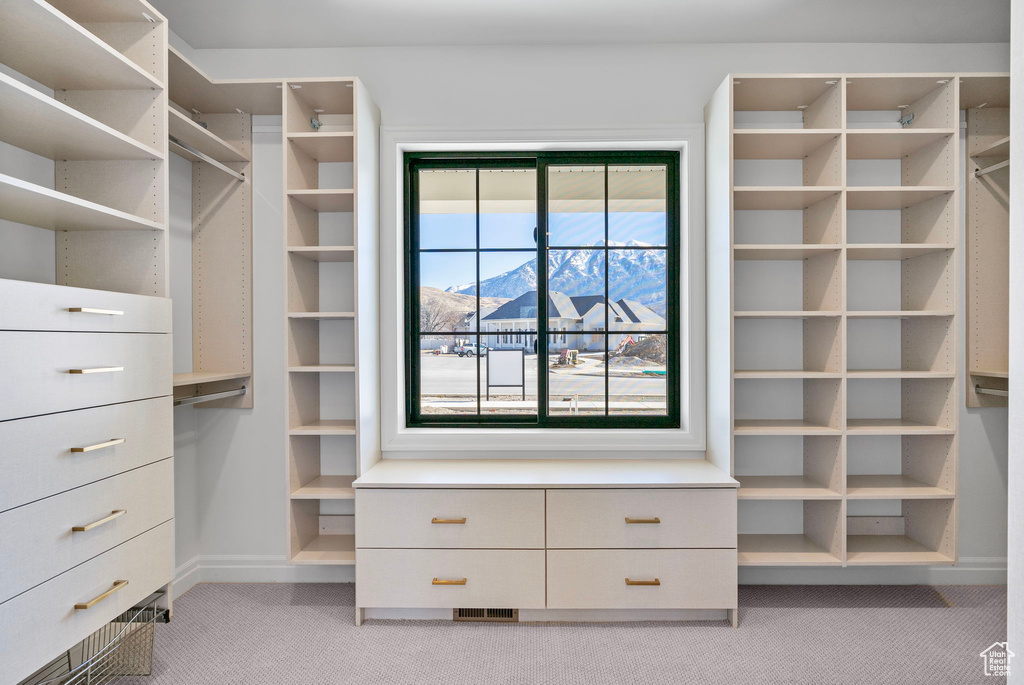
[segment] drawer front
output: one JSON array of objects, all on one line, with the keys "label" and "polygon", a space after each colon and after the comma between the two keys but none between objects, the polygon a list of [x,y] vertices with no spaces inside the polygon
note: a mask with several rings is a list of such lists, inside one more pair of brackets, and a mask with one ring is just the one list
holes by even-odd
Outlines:
[{"label": "drawer front", "polygon": [[[16,683],[170,581],[172,577],[173,522],[168,522],[0,605],[0,640],[4,658],[0,659],[0,683]],[[76,603],[87,603],[113,588],[115,582],[127,580],[128,584],[88,609],[75,609]]]},{"label": "drawer front", "polygon": [[[365,607],[434,608],[486,607],[499,608],[543,608],[545,603],[545,573],[544,550],[426,550],[356,549],[356,578],[357,606]],[[465,584],[434,584],[438,581],[454,581]]]},{"label": "drawer front", "polygon": [[0,395],[0,420],[5,420],[166,395],[172,393],[171,336],[160,334],[130,334],[21,332],[0,332],[0,377],[5,379],[5,392]]},{"label": "drawer front", "polygon": [[[7,560],[0,568],[0,602],[19,594],[164,522],[173,518],[173,458],[168,459],[41,500],[0,514],[0,559]],[[75,527],[87,529],[75,531]]]},{"label": "drawer front", "polygon": [[390,489],[363,489],[356,491],[356,543],[358,547],[407,548],[494,548],[544,549],[544,490]]},{"label": "drawer front", "polygon": [[547,497],[547,547],[572,549],[589,548],[735,548],[737,544],[737,510],[736,489],[614,489],[592,490],[549,490]]},{"label": "drawer front", "polygon": [[[0,470],[5,475],[0,480],[0,512],[171,456],[173,452],[173,420],[172,397],[154,399],[49,415],[0,423]],[[73,449],[89,449],[72,453]]]},{"label": "drawer front", "polygon": [[49,331],[138,332],[171,333],[171,299],[106,291],[0,279],[0,330]]},{"label": "drawer front", "polygon": [[[735,608],[737,604],[737,553],[735,549],[694,549],[690,550],[553,550],[547,552],[547,607],[564,609],[635,608],[710,609]],[[660,584],[627,584],[627,578],[634,583],[650,583],[656,579]]]}]

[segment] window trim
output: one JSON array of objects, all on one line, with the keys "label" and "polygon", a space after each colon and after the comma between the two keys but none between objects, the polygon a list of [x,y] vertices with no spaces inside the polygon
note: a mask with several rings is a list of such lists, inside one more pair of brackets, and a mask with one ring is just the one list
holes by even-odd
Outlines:
[{"label": "window trim", "polygon": [[[453,458],[452,451],[467,459],[472,451],[489,458],[565,456],[570,453],[605,458],[646,458],[662,456],[701,456],[706,448],[706,398],[704,180],[704,128],[702,124],[671,126],[539,128],[529,127],[488,128],[406,127],[381,127],[381,342],[382,360],[381,371],[382,451],[404,458]],[[650,150],[655,149],[680,151],[680,237],[687,260],[682,266],[680,282],[681,414],[680,429],[485,428],[422,428],[405,426],[404,188],[404,153],[427,151],[489,151]]]},{"label": "window trim", "polygon": [[[549,246],[546,239],[547,211],[545,193],[549,183],[548,168],[569,165],[597,165],[607,167],[621,165],[662,165],[666,167],[667,221],[662,249],[668,256],[666,275],[669,285],[677,285],[665,293],[681,292],[679,257],[685,250],[680,234],[680,206],[679,177],[682,160],[678,150],[645,149],[641,150],[497,151],[439,151],[408,152],[403,153],[404,203],[403,209],[406,334],[407,349],[419,349],[420,326],[418,289],[414,281],[421,256],[416,231],[420,230],[416,190],[419,170],[474,169],[478,171],[498,169],[534,169],[537,177],[536,231],[534,252],[538,277],[538,338],[542,353],[548,349],[549,335],[566,343],[568,330],[565,324],[560,328],[542,315],[549,301],[546,265],[548,250],[564,249]],[[531,417],[525,414],[503,415],[476,414],[454,417],[420,413],[419,395],[422,391],[421,381],[416,375],[423,361],[416,353],[405,354],[406,373],[405,377],[406,425],[410,427],[443,427],[485,429],[502,426],[530,429],[658,430],[678,428],[681,424],[680,389],[681,366],[680,339],[686,328],[680,314],[679,297],[666,298],[666,326],[661,330],[668,338],[669,373],[666,379],[667,414],[661,415],[586,414],[577,416],[552,413],[548,391],[550,380],[538,358],[537,412]],[[510,342],[512,329],[498,326],[494,336],[500,344]],[[488,339],[478,321],[477,343],[482,344]],[[609,327],[601,333],[606,343],[616,330]],[[608,235],[607,197],[605,198],[605,239]],[[605,260],[617,249],[604,246]],[[476,247],[479,265],[479,256],[490,248]],[[604,294],[607,299],[609,284],[605,281]],[[606,374],[604,388],[607,393],[609,378]]]}]

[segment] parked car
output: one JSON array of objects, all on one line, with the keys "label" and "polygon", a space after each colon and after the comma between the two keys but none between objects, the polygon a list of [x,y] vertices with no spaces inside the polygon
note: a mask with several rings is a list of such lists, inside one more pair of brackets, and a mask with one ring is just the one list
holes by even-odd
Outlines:
[{"label": "parked car", "polygon": [[466,343],[468,344],[458,345],[453,348],[453,351],[457,353],[459,357],[469,356],[471,357],[477,354],[485,356],[487,355],[489,348],[485,345],[478,346],[476,343]]}]

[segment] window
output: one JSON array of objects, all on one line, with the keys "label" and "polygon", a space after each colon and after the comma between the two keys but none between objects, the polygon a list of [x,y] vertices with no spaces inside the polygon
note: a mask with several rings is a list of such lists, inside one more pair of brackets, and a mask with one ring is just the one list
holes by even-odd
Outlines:
[{"label": "window", "polygon": [[447,153],[405,153],[406,410],[408,426],[510,426],[568,428],[676,428],[680,426],[679,152]]}]

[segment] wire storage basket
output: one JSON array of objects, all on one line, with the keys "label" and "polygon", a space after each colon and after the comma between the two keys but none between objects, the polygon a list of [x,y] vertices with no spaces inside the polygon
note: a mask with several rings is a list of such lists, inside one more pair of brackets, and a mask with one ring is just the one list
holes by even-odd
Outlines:
[{"label": "wire storage basket", "polygon": [[162,592],[150,596],[141,604],[120,615],[65,653],[57,658],[18,685],[100,685],[113,682],[122,677],[151,675],[155,627],[156,622],[166,622],[166,610],[160,607],[160,601],[166,594]]}]

